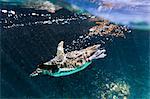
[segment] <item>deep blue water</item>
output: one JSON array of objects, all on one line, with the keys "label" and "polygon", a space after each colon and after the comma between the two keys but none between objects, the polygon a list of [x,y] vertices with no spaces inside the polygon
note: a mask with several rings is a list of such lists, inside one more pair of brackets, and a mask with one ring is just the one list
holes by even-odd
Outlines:
[{"label": "deep blue water", "polygon": [[150,91],[149,80],[150,80],[149,75],[150,71],[149,60],[149,44],[150,36],[149,31],[139,30],[132,30],[132,32],[126,34],[126,39],[120,38],[114,38],[113,42],[107,42],[105,46],[107,51],[107,57],[103,59],[100,59],[94,62],[88,67],[84,70],[75,74],[64,77],[60,77],[56,78],[48,76],[40,76],[32,78],[29,77],[29,74],[35,69],[37,64],[44,62],[52,58],[55,54],[57,45],[60,40],[64,40],[68,44],[79,35],[86,32],[90,26],[87,23],[87,21],[81,22],[79,25],[78,21],[67,25],[35,25],[20,27],[15,27],[8,29],[2,28],[1,35],[1,98],[19,98],[17,99],[26,98],[42,98],[40,99],[49,98],[81,98],[86,99],[97,98],[92,93],[96,94],[96,92],[98,85],[94,85],[93,82],[99,82],[103,81],[104,84],[107,80],[104,78],[108,77],[110,82],[116,79],[123,79],[129,84],[130,88],[130,99],[148,99],[150,96],[149,89]]}]

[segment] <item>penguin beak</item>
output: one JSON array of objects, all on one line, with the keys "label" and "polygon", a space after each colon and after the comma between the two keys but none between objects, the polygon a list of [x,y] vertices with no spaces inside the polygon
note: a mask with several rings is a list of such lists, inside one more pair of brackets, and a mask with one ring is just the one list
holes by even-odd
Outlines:
[{"label": "penguin beak", "polygon": [[33,77],[38,75],[43,71],[39,68],[37,68],[36,71],[32,72],[30,75],[30,77]]},{"label": "penguin beak", "polygon": [[30,76],[31,77],[37,76],[39,74],[35,71],[31,73]]}]

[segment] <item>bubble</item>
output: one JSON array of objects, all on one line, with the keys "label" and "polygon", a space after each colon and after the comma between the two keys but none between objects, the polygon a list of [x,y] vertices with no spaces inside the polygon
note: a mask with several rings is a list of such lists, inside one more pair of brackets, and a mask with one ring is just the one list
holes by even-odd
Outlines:
[{"label": "bubble", "polygon": [[9,12],[7,10],[3,9],[2,8],[1,12],[5,13]]}]

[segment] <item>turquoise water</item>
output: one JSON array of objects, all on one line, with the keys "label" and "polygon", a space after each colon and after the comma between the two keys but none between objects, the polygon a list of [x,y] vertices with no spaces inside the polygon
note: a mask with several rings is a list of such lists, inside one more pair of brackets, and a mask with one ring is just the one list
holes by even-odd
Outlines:
[{"label": "turquoise water", "polygon": [[[35,69],[37,64],[44,62],[52,58],[55,54],[57,45],[60,40],[64,40],[66,43],[65,47],[74,39],[75,39],[80,35],[88,31],[91,26],[88,21],[77,20],[72,22],[70,24],[60,25],[54,24],[50,25],[48,24],[42,25],[44,24],[27,25],[20,27],[6,28],[2,28],[1,37],[1,98],[43,98],[47,99],[52,98],[74,98],[93,99],[100,98],[100,91],[105,90],[101,88],[101,85],[113,82],[125,81],[130,87],[130,92],[129,99],[147,99],[150,97],[149,88],[150,90],[149,81],[149,54],[149,45],[150,35],[149,30],[139,30],[135,29],[130,33],[126,33],[126,39],[120,38],[114,38],[113,41],[107,41],[105,47],[107,51],[107,57],[103,59],[97,60],[92,63],[85,69],[77,73],[63,77],[57,77],[57,78],[49,76],[40,76],[32,78],[29,77],[29,74]],[[30,11],[35,11],[32,9],[14,8],[10,6],[9,8],[19,12],[24,12],[26,15]],[[25,23],[34,19],[32,16],[27,19],[25,18],[19,21]],[[70,16],[74,15],[72,13],[63,9],[62,12],[64,11],[66,16],[70,15]],[[58,16],[63,13],[57,13],[53,16]],[[5,14],[1,17],[4,18]]]}]

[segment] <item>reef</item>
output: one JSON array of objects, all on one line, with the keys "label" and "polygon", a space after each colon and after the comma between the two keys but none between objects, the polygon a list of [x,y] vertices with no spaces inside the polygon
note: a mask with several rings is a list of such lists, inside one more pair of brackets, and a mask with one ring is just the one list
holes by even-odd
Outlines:
[{"label": "reef", "polygon": [[101,99],[127,99],[130,94],[129,88],[130,88],[128,84],[124,81],[119,81],[121,82],[113,82],[106,84],[102,86],[103,91],[100,92],[100,95]]},{"label": "reef", "polygon": [[[108,36],[121,37],[125,37],[124,32],[127,32],[128,30],[125,26],[121,26],[113,23],[111,23],[107,20],[99,18],[98,19],[94,18],[96,19],[91,19],[92,21],[96,21],[95,24],[97,24],[89,29],[89,33],[86,33],[90,36],[96,35],[103,36]],[[99,20],[101,21],[98,21]]]}]

